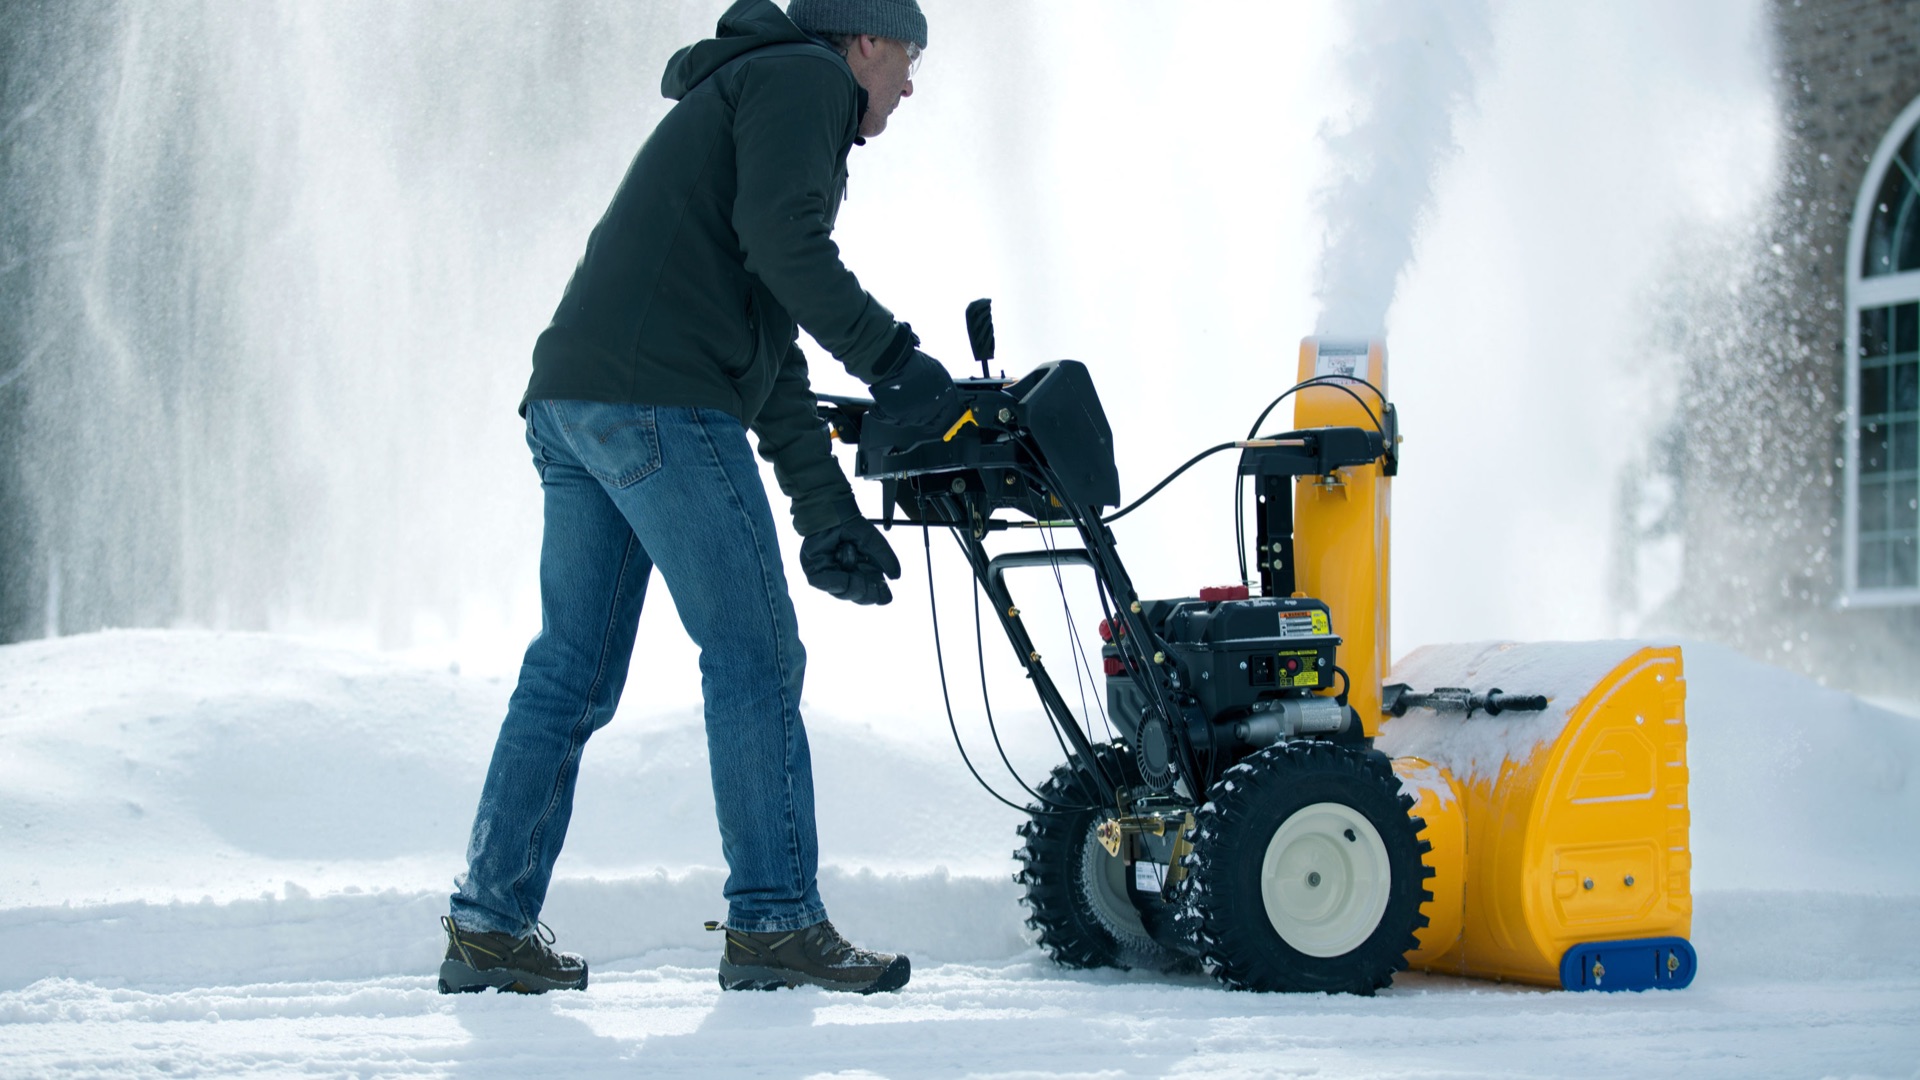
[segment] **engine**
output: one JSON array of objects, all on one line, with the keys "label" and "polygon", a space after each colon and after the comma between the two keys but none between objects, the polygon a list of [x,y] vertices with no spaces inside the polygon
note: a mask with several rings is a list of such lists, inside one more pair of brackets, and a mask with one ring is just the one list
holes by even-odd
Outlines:
[{"label": "engine", "polygon": [[[1164,662],[1172,666],[1191,745],[1201,753],[1235,759],[1259,747],[1302,736],[1334,738],[1359,730],[1345,701],[1344,677],[1334,663],[1340,638],[1333,633],[1328,605],[1312,598],[1250,598],[1244,585],[1202,590],[1200,597],[1142,601],[1141,617],[1166,646]],[[1143,777],[1155,789],[1170,781],[1176,736],[1149,704],[1130,667],[1152,659],[1124,642],[1125,630],[1101,623],[1109,715],[1136,748]],[[1338,696],[1326,696],[1322,691],[1336,687]]]}]

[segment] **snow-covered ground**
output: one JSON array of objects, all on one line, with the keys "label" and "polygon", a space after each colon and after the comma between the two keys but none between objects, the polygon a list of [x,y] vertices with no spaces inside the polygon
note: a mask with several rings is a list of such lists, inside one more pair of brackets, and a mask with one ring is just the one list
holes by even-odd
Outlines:
[{"label": "snow-covered ground", "polygon": [[[1920,722],[1705,645],[1687,645],[1699,979],[1685,992],[1582,996],[1409,974],[1375,999],[1229,994],[1203,979],[1055,970],[1026,942],[1010,873],[1015,815],[978,793],[951,751],[850,715],[810,709],[819,785],[825,894],[837,923],[857,940],[914,954],[916,978],[901,995],[849,1000],[812,991],[723,996],[713,982],[714,947],[700,921],[721,915],[719,860],[697,715],[647,712],[643,689],[590,749],[568,848],[545,915],[566,945],[594,959],[594,986],[584,994],[441,996],[433,991],[441,913],[509,683],[284,637],[175,631],[111,633],[0,647],[0,1075],[183,1075],[1220,1076],[1920,1076]],[[1016,760],[1042,761],[1037,742],[1017,742]]]}]

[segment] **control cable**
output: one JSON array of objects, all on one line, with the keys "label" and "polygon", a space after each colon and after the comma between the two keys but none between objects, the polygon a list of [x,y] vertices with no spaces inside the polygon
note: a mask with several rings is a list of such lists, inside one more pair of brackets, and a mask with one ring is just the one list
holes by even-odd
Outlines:
[{"label": "control cable", "polygon": [[[1385,438],[1384,426],[1369,404],[1345,384],[1349,382],[1359,383],[1371,390],[1384,405],[1386,399],[1383,392],[1368,381],[1350,376],[1316,376],[1296,384],[1283,393],[1262,410],[1249,430],[1248,440],[1256,439],[1259,428],[1270,413],[1288,397],[1303,389],[1318,386],[1339,390],[1350,397],[1363,408],[1377,432]],[[1250,587],[1252,583],[1247,567],[1244,508],[1245,483],[1236,473],[1234,503],[1236,554],[1242,584]]]},{"label": "control cable", "polygon": [[1091,808],[1063,809],[1019,805],[1005,798],[982,777],[968,755],[958,731],[950,696],[940,635],[933,579],[933,565],[931,555],[930,526],[923,521],[922,528],[928,578],[929,597],[937,662],[944,706],[956,747],[970,773],[982,789],[999,802],[1015,810],[1030,814],[1060,814],[1084,811]]},{"label": "control cable", "polygon": [[[980,674],[982,694],[989,728],[1001,757],[1009,772],[1022,787],[1039,797],[1038,793],[1024,782],[1011,765],[997,735],[997,725],[991,711],[984,656],[984,637],[979,611],[979,595],[982,590],[980,583],[976,576],[973,591],[976,638],[976,656]],[[1070,760],[1074,757],[1067,744],[1057,719],[1047,710],[1048,728],[1054,736],[1064,758]],[[957,546],[961,548],[962,554],[971,560],[971,554],[957,532],[950,529]]]},{"label": "control cable", "polygon": [[1163,479],[1145,494],[1125,507],[1106,517],[1097,519],[1103,524],[1109,524],[1122,518],[1152,498],[1192,466],[1214,454],[1241,446],[1238,441],[1218,444],[1195,455]]},{"label": "control cable", "polygon": [[1107,741],[1112,742],[1115,736],[1087,656],[1084,643],[1075,621],[1065,587],[1056,546],[1051,534],[1043,534],[1042,541],[1050,553],[1057,556],[1050,565],[1060,599],[1067,635],[1074,655],[1076,683],[1089,736],[1092,734],[1092,718],[1095,710],[1088,705],[1088,686],[1095,686],[1093,701],[1100,717]]},{"label": "control cable", "polygon": [[[981,589],[976,579],[973,590],[973,610],[976,635],[976,654],[983,705],[990,734],[1003,765],[1017,784],[1044,805],[1059,810],[1076,811],[1088,808],[1071,807],[1048,798],[1026,782],[1012,764],[997,731],[997,724],[991,708],[989,687],[986,674],[984,637],[979,600]],[[1065,755],[1071,757],[1055,724],[1049,724]]]}]

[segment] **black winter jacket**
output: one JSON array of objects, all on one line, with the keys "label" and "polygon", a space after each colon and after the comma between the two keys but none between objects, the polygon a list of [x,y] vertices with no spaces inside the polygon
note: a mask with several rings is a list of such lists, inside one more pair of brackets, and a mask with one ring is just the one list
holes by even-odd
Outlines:
[{"label": "black winter jacket", "polygon": [[911,332],[860,286],[830,237],[866,97],[842,56],[797,28],[771,0],[738,0],[719,21],[717,37],[683,49],[672,58],[662,79],[662,93],[678,102],[643,144],[587,246],[548,328],[537,340],[526,399],[573,399],[722,409],[747,424],[793,505],[795,527],[805,536],[858,513],[816,408],[795,326],[803,326],[857,377],[870,382],[896,365],[913,343]]}]

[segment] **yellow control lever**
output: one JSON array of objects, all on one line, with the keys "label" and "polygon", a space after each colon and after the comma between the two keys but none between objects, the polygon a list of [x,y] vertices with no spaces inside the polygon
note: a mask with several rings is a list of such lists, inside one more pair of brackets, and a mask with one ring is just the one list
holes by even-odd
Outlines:
[{"label": "yellow control lever", "polygon": [[943,442],[950,442],[959,432],[964,425],[971,423],[978,424],[973,411],[970,407],[947,431],[943,437]]}]

